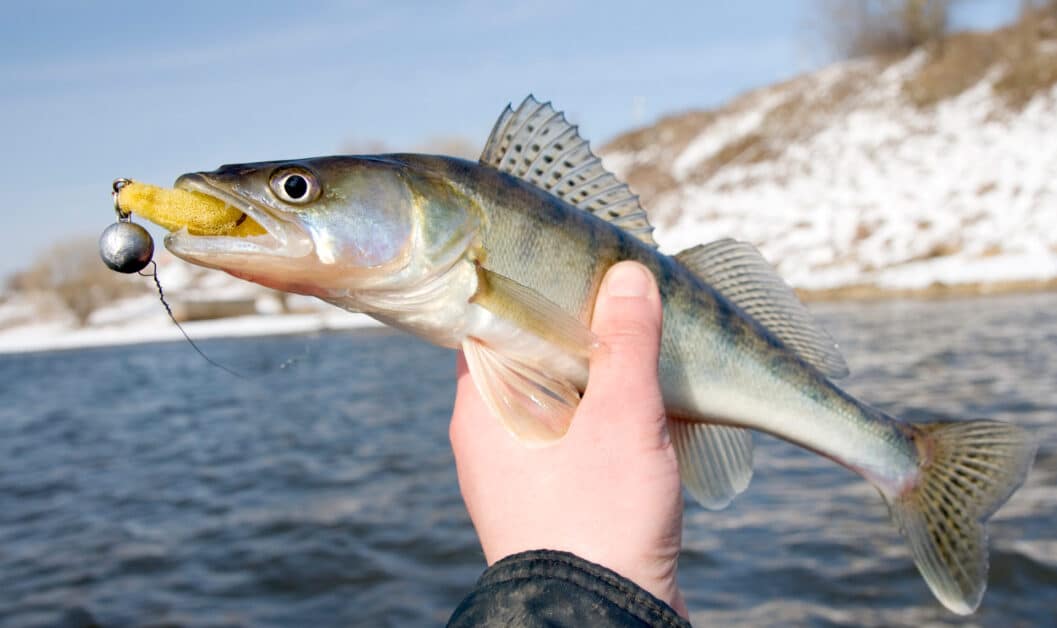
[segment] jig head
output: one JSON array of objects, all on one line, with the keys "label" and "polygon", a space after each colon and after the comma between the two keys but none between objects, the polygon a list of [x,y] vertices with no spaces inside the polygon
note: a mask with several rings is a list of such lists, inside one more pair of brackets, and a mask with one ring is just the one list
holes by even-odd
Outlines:
[{"label": "jig head", "polygon": [[106,228],[101,235],[99,241],[100,255],[104,263],[114,271],[129,274],[139,272],[151,262],[154,251],[153,239],[149,232],[141,226],[131,222],[131,214],[120,207],[118,197],[120,190],[132,181],[121,178],[114,181],[112,194],[115,211],[117,215],[117,222]]}]

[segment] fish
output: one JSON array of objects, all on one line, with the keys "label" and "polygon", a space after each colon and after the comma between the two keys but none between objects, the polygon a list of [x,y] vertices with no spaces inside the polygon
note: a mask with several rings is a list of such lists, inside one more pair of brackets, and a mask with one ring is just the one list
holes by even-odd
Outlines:
[{"label": "fish", "polygon": [[705,508],[721,509],[750,485],[753,461],[752,431],[768,433],[815,452],[859,474],[879,491],[929,589],[946,608],[960,615],[975,612],[985,592],[988,566],[986,521],[1026,479],[1037,449],[1031,433],[1018,425],[982,419],[913,424],[899,420],[849,395],[835,383],[850,372],[835,343],[753,244],[726,238],[669,255],[659,251],[646,212],[628,186],[607,169],[563,113],[529,95],[516,109],[508,105],[497,120],[478,162],[444,156],[403,153],[325,157],[240,164],[179,176],[169,196],[128,185],[118,203],[172,230],[164,242],[176,257],[278,290],[313,296],[346,310],[363,313],[435,344],[464,351],[472,378],[494,417],[527,446],[546,446],[559,440],[568,428],[588,378],[588,357],[597,340],[590,330],[593,305],[604,273],[619,260],[635,260],[653,272],[663,300],[663,325],[658,372],[680,474],[687,492]]}]

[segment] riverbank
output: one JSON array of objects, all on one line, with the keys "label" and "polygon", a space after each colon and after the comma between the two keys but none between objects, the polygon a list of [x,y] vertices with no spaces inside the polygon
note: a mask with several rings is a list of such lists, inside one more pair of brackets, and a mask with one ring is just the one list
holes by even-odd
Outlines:
[{"label": "riverbank", "polygon": [[[0,332],[0,354],[60,350],[101,346],[124,345],[159,342],[186,341],[179,329],[163,315],[117,324],[76,328],[60,322],[25,325]],[[349,313],[335,308],[333,312],[280,315],[255,315],[203,321],[192,321],[181,324],[188,336],[193,339],[245,337],[317,333],[327,331],[380,328],[381,324],[366,315]]]},{"label": "riverbank", "polygon": [[840,301],[879,301],[896,299],[927,300],[953,299],[1039,293],[1057,291],[1057,278],[1040,280],[1018,280],[998,283],[970,282],[953,284],[935,283],[923,287],[905,288],[888,288],[870,284],[853,284],[824,289],[796,289],[799,298],[806,303]]},{"label": "riverbank", "polygon": [[[0,330],[0,354],[48,351],[93,347],[180,341],[185,340],[180,331],[163,313],[156,316],[87,327],[75,327],[66,322],[47,322]],[[384,325],[366,315],[334,310],[295,314],[265,314],[181,323],[183,328],[192,339],[249,337],[317,333],[328,331],[379,329]],[[919,288],[885,288],[870,284],[856,284],[821,290],[797,289],[798,296],[807,303],[843,301],[880,301],[896,299],[925,300],[959,299],[1041,292],[1057,292],[1056,279],[985,283],[933,284]]]}]

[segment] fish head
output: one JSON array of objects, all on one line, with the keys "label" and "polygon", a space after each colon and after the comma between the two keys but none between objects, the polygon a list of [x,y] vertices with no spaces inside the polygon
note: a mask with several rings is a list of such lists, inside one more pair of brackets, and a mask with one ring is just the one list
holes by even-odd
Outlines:
[{"label": "fish head", "polygon": [[178,179],[174,187],[211,196],[239,210],[262,228],[252,230],[258,235],[194,235],[183,229],[167,236],[166,247],[180,258],[279,290],[327,298],[341,298],[360,290],[413,279],[413,275],[425,273],[449,257],[462,255],[477,223],[447,181],[390,156],[376,156],[343,156],[222,166],[215,171],[186,174]]}]

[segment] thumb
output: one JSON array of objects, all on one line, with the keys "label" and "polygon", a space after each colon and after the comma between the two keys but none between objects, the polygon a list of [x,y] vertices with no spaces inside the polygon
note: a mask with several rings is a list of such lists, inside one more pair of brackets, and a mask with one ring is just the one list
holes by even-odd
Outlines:
[{"label": "thumb", "polygon": [[643,422],[649,427],[664,426],[664,411],[658,379],[658,361],[662,322],[661,300],[653,275],[641,264],[634,262],[622,262],[613,266],[606,274],[596,301],[591,329],[600,341],[590,358],[589,380],[581,405],[592,409],[585,415],[598,417],[607,424],[620,420]]}]

